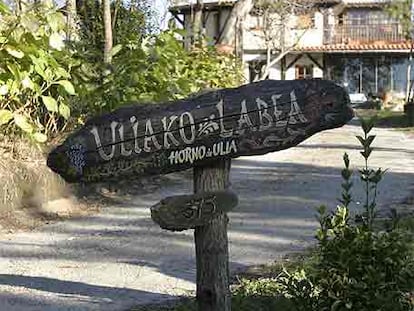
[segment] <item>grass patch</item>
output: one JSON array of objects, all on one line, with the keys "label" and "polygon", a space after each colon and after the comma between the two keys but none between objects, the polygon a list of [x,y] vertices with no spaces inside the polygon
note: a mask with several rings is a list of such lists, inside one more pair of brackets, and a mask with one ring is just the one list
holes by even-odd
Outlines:
[{"label": "grass patch", "polygon": [[[231,280],[232,302],[232,310],[243,311],[296,311],[292,303],[289,299],[282,297],[279,293],[279,283],[276,279],[280,276],[284,268],[289,270],[293,270],[307,262],[311,257],[310,251],[291,255],[271,264],[253,266],[235,275]],[[188,297],[166,304],[141,306],[133,308],[129,311],[197,311],[196,298]]]},{"label": "grass patch", "polygon": [[[262,293],[250,294],[246,296],[242,296],[238,295],[237,292],[233,292],[232,301],[232,310],[243,311],[295,311],[295,310],[291,302],[287,299],[283,297],[272,295],[266,295]],[[129,311],[197,311],[197,307],[195,298],[186,298],[188,299],[183,299],[174,304],[166,305],[157,305],[138,307],[132,309]],[[266,282],[265,286],[269,287],[273,286],[271,281],[259,281],[257,280],[248,285],[251,288],[262,287]]]},{"label": "grass patch", "polygon": [[407,116],[404,112],[400,111],[381,110],[371,109],[356,109],[355,112],[358,117],[367,118],[375,117],[377,120],[376,125],[377,127],[392,128],[402,131],[408,132],[410,133],[414,133],[414,127],[409,125],[409,121]]}]

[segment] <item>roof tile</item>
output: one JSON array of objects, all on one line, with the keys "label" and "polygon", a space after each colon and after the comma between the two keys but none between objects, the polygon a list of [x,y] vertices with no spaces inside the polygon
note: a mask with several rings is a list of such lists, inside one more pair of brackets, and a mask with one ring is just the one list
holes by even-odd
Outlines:
[{"label": "roof tile", "polygon": [[406,51],[410,49],[410,42],[388,43],[381,42],[379,43],[359,43],[347,44],[343,43],[335,44],[331,44],[316,46],[307,46],[299,47],[295,49],[296,51],[311,52],[331,52],[354,51]]}]

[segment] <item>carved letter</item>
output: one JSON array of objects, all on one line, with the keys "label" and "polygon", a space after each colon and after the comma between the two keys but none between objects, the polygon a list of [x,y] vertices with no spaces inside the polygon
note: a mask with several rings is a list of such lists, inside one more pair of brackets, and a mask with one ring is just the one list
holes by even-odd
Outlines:
[{"label": "carved letter", "polygon": [[148,119],[146,123],[145,133],[144,144],[144,151],[149,152],[151,151],[151,147],[148,146],[148,144],[151,140],[153,144],[158,150],[161,149],[161,145],[158,142],[154,133],[150,119]]},{"label": "carved letter", "polygon": [[198,147],[198,159],[201,160],[206,156],[206,154],[207,150],[205,146],[202,146]]},{"label": "carved letter", "polygon": [[179,163],[182,163],[186,161],[186,153],[185,148],[184,150],[180,150],[179,153]]},{"label": "carved letter", "polygon": [[177,164],[178,160],[178,156],[179,152],[177,151],[172,151],[170,154],[169,158],[168,158],[170,161],[170,165],[175,164]]},{"label": "carved letter", "polygon": [[130,156],[132,154],[132,150],[126,150],[125,146],[124,133],[124,126],[125,125],[121,124],[118,130],[120,138],[121,144],[121,155],[126,156]]},{"label": "carved letter", "polygon": [[219,100],[221,101],[216,105],[216,107],[219,113],[220,125],[220,136],[223,137],[229,137],[233,135],[233,130],[226,130],[224,126],[224,115],[223,100]]},{"label": "carved letter", "polygon": [[118,122],[114,121],[110,123],[112,139],[111,147],[111,151],[109,155],[105,154],[105,152],[103,149],[102,145],[96,125],[89,131],[93,134],[98,152],[100,156],[103,160],[108,161],[112,159],[114,155],[115,151],[115,131],[118,124]]},{"label": "carved letter", "polygon": [[237,153],[235,152],[237,152],[237,148],[235,140],[232,140],[229,148],[229,152],[228,152],[229,154],[233,152]]},{"label": "carved letter", "polygon": [[[272,116],[267,112],[268,105],[266,102],[259,98],[257,98],[256,101],[259,113],[259,120],[260,124],[259,129],[260,131],[268,129],[272,126]],[[265,125],[264,119],[267,121]]]},{"label": "carved letter", "polygon": [[[193,116],[188,112],[183,112],[185,113],[181,114],[180,121],[180,135],[185,144],[191,144],[194,142],[196,134],[196,130]],[[188,127],[188,125],[184,125],[184,116],[187,116],[189,121],[188,123],[190,124],[191,136],[189,140],[186,136],[185,130],[185,127]]]},{"label": "carved letter", "polygon": [[132,123],[133,134],[135,139],[134,140],[134,152],[137,154],[141,153],[142,149],[138,146],[138,122],[135,116],[132,116],[130,119],[131,125]]},{"label": "carved letter", "polygon": [[220,153],[220,146],[222,143],[223,142],[219,142],[214,144],[212,149],[213,151],[213,156],[218,156]]},{"label": "carved letter", "polygon": [[168,137],[175,146],[179,146],[179,142],[177,140],[171,132],[171,127],[173,123],[178,117],[176,116],[171,116],[169,120],[168,126],[167,123],[167,117],[164,117],[162,120],[163,127],[164,133],[164,147],[168,149],[171,146],[169,142],[168,141]]},{"label": "carved letter", "polygon": [[291,102],[291,109],[289,115],[289,124],[305,123],[308,122],[308,121],[304,115],[303,114],[297,102],[296,96],[293,90],[290,94]]},{"label": "carved letter", "polygon": [[276,127],[279,126],[286,126],[287,122],[287,120],[280,120],[282,119],[281,116],[283,112],[277,109],[277,100],[281,98],[283,96],[280,94],[276,94],[278,95],[272,95],[271,97],[274,108],[275,123]]},{"label": "carved letter", "polygon": [[246,104],[246,100],[243,100],[241,103],[241,113],[240,118],[238,121],[238,133],[240,134],[242,134],[246,131],[243,128],[245,124],[247,127],[247,129],[252,129],[250,130],[254,131],[256,130],[247,112]]}]

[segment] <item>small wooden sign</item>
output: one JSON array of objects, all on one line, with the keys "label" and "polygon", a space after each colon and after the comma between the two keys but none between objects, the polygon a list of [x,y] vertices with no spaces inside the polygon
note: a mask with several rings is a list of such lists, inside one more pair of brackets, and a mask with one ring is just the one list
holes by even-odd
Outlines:
[{"label": "small wooden sign", "polygon": [[206,192],[197,194],[173,196],[165,198],[155,205],[151,207],[151,216],[154,221],[159,224],[161,228],[173,231],[179,231],[188,229],[192,229],[198,226],[202,226],[207,224],[216,216],[220,213],[226,213],[238,205],[238,196],[233,192],[227,190],[225,191]]},{"label": "small wooden sign", "polygon": [[276,81],[267,80],[231,89],[224,89],[210,92],[199,96],[164,104],[138,104],[121,108],[111,113],[93,118],[48,155],[48,166],[69,182],[91,182],[137,176],[162,174],[187,169],[197,164],[203,165],[221,158],[233,158],[245,155],[257,155],[288,148],[296,145],[315,133],[328,129],[342,126],[352,118],[353,114],[349,105],[349,97],[343,88],[330,81],[317,80]]}]

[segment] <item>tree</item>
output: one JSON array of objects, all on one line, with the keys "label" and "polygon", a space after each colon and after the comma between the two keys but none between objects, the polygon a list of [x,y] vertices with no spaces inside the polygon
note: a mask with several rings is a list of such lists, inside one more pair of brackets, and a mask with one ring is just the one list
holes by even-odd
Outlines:
[{"label": "tree", "polygon": [[254,0],[240,0],[235,3],[222,31],[221,32],[216,41],[216,44],[226,46],[230,46],[234,47],[235,45],[236,30],[238,25],[243,21],[253,8],[254,4]]},{"label": "tree", "polygon": [[[259,79],[264,79],[268,76],[270,68],[279,62],[285,56],[295,48],[306,31],[310,27],[310,23],[303,22],[303,20],[296,21],[293,16],[311,12],[313,5],[311,1],[304,1],[298,0],[294,1],[286,0],[240,0],[235,3],[229,16],[225,23],[225,25],[216,41],[217,46],[231,47],[237,53],[236,40],[242,36],[243,24],[248,14],[254,14],[259,16],[261,25],[262,32],[260,36],[265,43],[266,51],[266,64]],[[292,37],[292,33],[298,33]]]},{"label": "tree", "polygon": [[261,28],[262,32],[261,36],[265,42],[266,54],[266,64],[259,79],[260,80],[266,79],[272,66],[279,62],[299,44],[301,38],[311,26],[311,22],[309,14],[312,14],[312,5],[310,2],[300,1],[278,0],[274,1],[270,0],[256,0],[253,13],[261,17],[262,26]]},{"label": "tree", "polygon": [[[108,6],[104,9],[104,3],[100,1],[90,0],[76,0],[77,13],[79,28],[79,41],[77,41],[77,48],[83,51],[82,56],[87,61],[94,63],[102,61],[105,48],[105,35],[109,30],[111,25],[113,46],[120,45],[124,46],[132,44],[139,44],[145,36],[153,31],[153,9],[147,4],[149,1],[134,0],[126,2],[118,0],[109,2],[110,7],[108,11]],[[109,22],[104,22],[104,11],[106,12],[106,18]],[[105,24],[107,27],[107,32],[105,29]]]},{"label": "tree", "polygon": [[204,3],[203,5],[203,0],[197,0],[197,2],[195,6],[195,12],[192,25],[192,44],[195,45],[202,45],[203,39],[203,9]]},{"label": "tree", "polygon": [[110,0],[103,0],[103,12],[104,32],[105,36],[104,47],[104,63],[109,64],[111,63],[112,57],[111,53],[113,44],[112,29],[111,15]]},{"label": "tree", "polygon": [[69,41],[73,40],[75,35],[76,35],[76,22],[77,18],[76,7],[76,0],[66,0],[66,5],[67,23],[66,21],[67,26],[66,33],[66,37],[67,41]]}]

